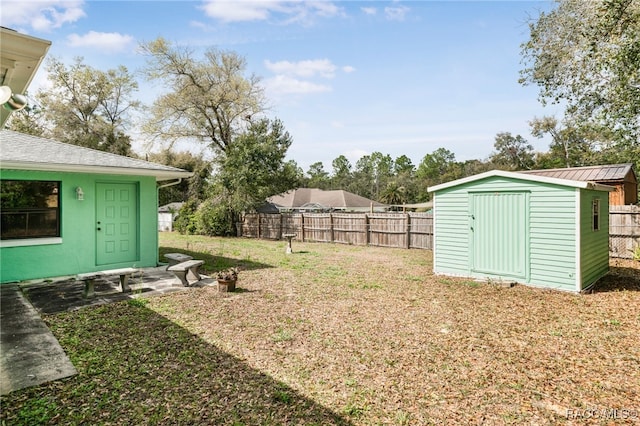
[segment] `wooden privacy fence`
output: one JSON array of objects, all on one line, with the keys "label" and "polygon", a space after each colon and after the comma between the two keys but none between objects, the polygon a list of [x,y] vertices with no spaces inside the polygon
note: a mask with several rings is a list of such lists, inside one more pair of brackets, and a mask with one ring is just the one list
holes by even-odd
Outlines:
[{"label": "wooden privacy fence", "polygon": [[[284,213],[282,214],[247,214],[239,227],[239,235],[252,238],[281,239],[283,234],[296,234],[296,240],[303,241],[330,242],[354,245],[364,245],[403,248],[433,249],[433,217],[430,213]],[[609,217],[609,236],[610,257],[623,258],[633,258],[634,250],[640,246],[640,206],[611,206]]]},{"label": "wooden privacy fence", "polygon": [[296,234],[296,239],[301,241],[330,242],[357,245],[366,245],[387,247],[433,249],[433,217],[430,213],[283,213],[281,214],[248,214],[244,216],[244,220],[241,225],[241,235],[246,237],[272,239],[281,239],[283,234]]},{"label": "wooden privacy fence", "polygon": [[629,205],[627,206],[610,206],[609,221],[609,237],[610,257],[625,258],[633,258],[633,254],[640,246],[640,206]]}]

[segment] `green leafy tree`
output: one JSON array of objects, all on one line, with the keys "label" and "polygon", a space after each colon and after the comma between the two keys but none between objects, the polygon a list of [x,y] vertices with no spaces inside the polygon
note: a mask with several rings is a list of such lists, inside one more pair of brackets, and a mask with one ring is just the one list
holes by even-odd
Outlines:
[{"label": "green leafy tree", "polygon": [[344,155],[340,155],[332,161],[332,165],[331,188],[334,189],[345,189],[349,187],[349,184],[352,178],[352,166],[348,159]]},{"label": "green leafy tree", "polygon": [[214,179],[215,184],[210,199],[215,203],[225,207],[218,212],[226,212],[227,216],[237,219],[242,212],[253,210],[262,205],[268,197],[298,187],[302,179],[302,173],[294,161],[285,161],[287,151],[292,142],[291,136],[285,130],[281,120],[260,119],[251,123],[246,132],[236,137],[232,144],[227,146],[226,155],[218,157],[216,161],[217,169]]},{"label": "green leafy tree", "polygon": [[426,154],[417,168],[416,175],[419,190],[418,197],[418,202],[428,201],[430,198],[427,187],[451,180],[455,179],[459,174],[456,168],[456,162],[454,153],[442,147],[437,149],[430,154]]},{"label": "green leafy tree", "polygon": [[169,148],[157,153],[153,153],[149,154],[148,159],[150,161],[190,171],[195,174],[188,179],[185,179],[179,184],[163,188],[159,192],[159,204],[164,205],[173,202],[182,202],[192,199],[199,203],[206,198],[212,171],[212,166],[211,162],[205,160],[200,156],[195,155],[188,151],[180,152],[176,152]]},{"label": "green leafy tree", "polygon": [[401,195],[402,203],[408,203],[417,202],[419,192],[416,178],[415,177],[416,169],[410,158],[405,155],[401,155],[394,160],[394,176],[391,183],[398,188],[402,188],[402,193]]},{"label": "green leafy tree", "polygon": [[305,186],[312,188],[327,189],[330,185],[329,174],[324,170],[324,166],[322,162],[316,162],[311,164],[307,173],[308,178]]},{"label": "green leafy tree", "polygon": [[6,123],[5,124],[5,128],[22,133],[37,136],[44,136],[46,132],[46,124],[44,121],[43,111],[38,103],[29,102],[23,109],[14,112],[10,114]]},{"label": "green leafy tree", "polygon": [[566,106],[565,118],[573,123],[605,126],[618,143],[637,145],[640,138],[640,3],[636,0],[610,0],[596,1],[574,0],[557,0],[557,7],[548,13],[542,12],[537,19],[530,23],[530,39],[521,46],[525,66],[521,73],[521,84],[537,84],[540,88],[540,98],[543,103],[561,103]]},{"label": "green leafy tree", "polygon": [[371,155],[364,155],[356,162],[351,181],[347,189],[349,191],[364,197],[372,199],[375,194],[375,170]]},{"label": "green leafy tree", "polygon": [[393,205],[397,205],[405,203],[407,201],[405,188],[394,181],[388,183],[385,189],[381,193],[379,201],[386,204]]},{"label": "green leafy tree", "polygon": [[394,164],[390,155],[377,152],[373,152],[370,157],[371,159],[371,164],[373,168],[374,188],[373,197],[375,200],[379,200],[381,195],[382,190],[386,187],[393,175]]},{"label": "green leafy tree", "polygon": [[501,132],[496,135],[495,140],[494,147],[496,151],[490,156],[490,161],[495,164],[498,168],[503,168],[509,170],[526,170],[531,169],[535,162],[534,155],[533,146],[526,141],[521,135],[514,136],[508,132]]},{"label": "green leafy tree", "polygon": [[225,153],[233,143],[247,128],[259,113],[264,111],[264,94],[258,78],[253,75],[246,76],[246,59],[233,52],[226,52],[211,48],[204,51],[204,58],[200,60],[195,57],[194,52],[187,47],[177,47],[162,38],[141,45],[143,52],[148,58],[145,74],[150,80],[162,82],[168,91],[155,100],[150,110],[150,116],[143,128],[152,137],[167,141],[194,140],[204,143],[215,151]]},{"label": "green leafy tree", "polygon": [[580,127],[564,126],[553,117],[544,117],[540,118],[536,118],[530,122],[531,132],[533,136],[541,138],[548,134],[552,139],[550,146],[549,152],[539,155],[536,165],[537,168],[549,168],[572,167],[582,166],[597,163],[597,159],[594,155],[594,145],[593,138],[597,136],[598,132],[589,132],[589,127]]},{"label": "green leafy tree", "polygon": [[77,58],[69,67],[58,59],[50,58],[46,67],[52,87],[38,91],[35,96],[42,108],[46,131],[43,135],[64,142],[123,155],[131,155],[130,137],[125,133],[131,124],[131,113],[140,107],[140,102],[133,97],[138,88],[137,82],[123,65],[104,72],[84,64],[82,58]]}]

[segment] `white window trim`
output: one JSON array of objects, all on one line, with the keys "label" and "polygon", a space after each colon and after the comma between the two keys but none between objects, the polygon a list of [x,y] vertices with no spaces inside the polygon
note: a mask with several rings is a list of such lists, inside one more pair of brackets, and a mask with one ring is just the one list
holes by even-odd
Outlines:
[{"label": "white window trim", "polygon": [[39,245],[47,245],[62,244],[62,237],[51,237],[49,238],[31,238],[25,239],[3,240],[0,241],[0,248],[9,247],[34,246]]}]

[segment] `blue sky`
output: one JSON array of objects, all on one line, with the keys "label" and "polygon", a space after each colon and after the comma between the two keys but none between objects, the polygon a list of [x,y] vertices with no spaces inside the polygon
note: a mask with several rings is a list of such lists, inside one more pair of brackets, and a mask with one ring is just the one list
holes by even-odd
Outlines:
[{"label": "blue sky", "polygon": [[[236,52],[247,59],[247,71],[260,77],[269,101],[269,117],[281,119],[294,140],[288,155],[306,171],[313,162],[322,161],[328,173],[333,159],[344,154],[354,166],[359,157],[376,151],[396,157],[407,154],[417,166],[424,156],[443,146],[453,152],[458,160],[483,159],[491,154],[496,133],[506,131],[526,137],[537,150],[547,150],[548,141],[535,139],[529,133],[528,121],[537,116],[561,114],[558,108],[540,106],[537,87],[523,87],[517,83],[521,67],[520,44],[528,39],[527,20],[552,7],[550,1],[314,1],[113,1],[1,0],[0,25],[53,42],[48,54],[69,63],[80,55],[88,65],[105,70],[123,65],[136,74],[145,63],[137,51],[138,44],[160,36],[199,51],[211,46]],[[161,88],[149,86],[139,75],[141,101],[150,103]],[[31,92],[45,83],[46,74],[41,70],[32,85]],[[138,140],[134,148],[142,154],[144,140]],[[200,153],[200,146],[182,146]]]}]

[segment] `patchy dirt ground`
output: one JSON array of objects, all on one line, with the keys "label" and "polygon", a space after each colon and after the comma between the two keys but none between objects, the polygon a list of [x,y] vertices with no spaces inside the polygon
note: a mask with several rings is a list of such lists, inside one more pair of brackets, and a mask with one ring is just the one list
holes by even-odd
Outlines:
[{"label": "patchy dirt ground", "polygon": [[285,255],[283,242],[207,239],[189,240],[174,236],[162,243],[167,251],[190,250],[208,255],[208,269],[238,263],[242,269],[236,293],[218,293],[215,288],[202,288],[183,293],[151,298],[145,303],[124,303],[50,316],[45,318],[80,372],[76,378],[2,397],[2,418],[13,424],[38,408],[53,423],[83,422],[91,414],[103,424],[133,423],[156,424],[382,424],[405,425],[446,424],[628,424],[640,423],[640,268],[637,262],[612,262],[612,272],[589,294],[574,294],[517,286],[511,288],[433,275],[430,251],[294,243],[295,254]]}]

